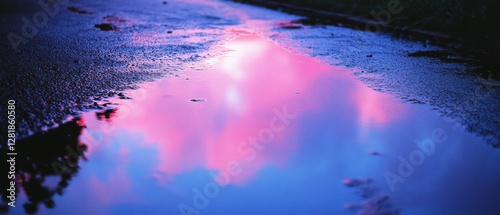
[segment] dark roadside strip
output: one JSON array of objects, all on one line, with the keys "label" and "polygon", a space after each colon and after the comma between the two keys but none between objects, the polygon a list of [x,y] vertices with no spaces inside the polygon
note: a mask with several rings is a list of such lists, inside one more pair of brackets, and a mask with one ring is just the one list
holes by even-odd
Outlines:
[{"label": "dark roadside strip", "polygon": [[[395,37],[417,41],[422,41],[424,44],[429,43],[449,50],[444,59],[431,52],[427,53],[410,53],[408,57],[425,57],[438,58],[446,62],[454,62],[457,57],[461,59],[466,63],[470,63],[478,67],[477,71],[474,71],[475,74],[493,73],[493,79],[500,79],[500,75],[497,74],[496,70],[500,69],[500,62],[497,60],[500,55],[500,48],[492,44],[488,45],[481,44],[477,41],[469,40],[463,37],[456,35],[416,28],[409,26],[399,26],[391,25],[390,16],[386,24],[379,19],[385,19],[380,17],[373,17],[373,19],[347,14],[314,9],[274,1],[254,0],[232,0],[236,2],[253,5],[280,11],[291,14],[304,16],[308,19],[303,19],[293,22],[305,25],[332,25],[350,28],[357,30],[366,31],[390,33]],[[393,16],[391,8],[387,8]],[[383,16],[378,13],[374,16]]]},{"label": "dark roadside strip", "polygon": [[258,0],[233,0],[236,2],[245,3],[265,7],[270,9],[277,10],[292,14],[300,15],[308,17],[310,23],[325,24],[336,25],[344,27],[350,27],[359,30],[364,30],[375,31],[380,28],[369,28],[365,26],[379,25],[381,29],[380,30],[396,32],[405,34],[409,36],[415,37],[415,39],[425,39],[438,40],[446,42],[472,43],[463,38],[444,33],[436,32],[420,29],[404,29],[378,22],[378,21],[362,17],[345,14],[306,8],[279,2]]}]

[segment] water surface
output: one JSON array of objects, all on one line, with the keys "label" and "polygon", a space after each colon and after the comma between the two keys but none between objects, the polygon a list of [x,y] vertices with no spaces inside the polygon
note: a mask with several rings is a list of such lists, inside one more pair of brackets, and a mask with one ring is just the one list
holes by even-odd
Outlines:
[{"label": "water surface", "polygon": [[[139,213],[162,214],[286,214],[496,214],[500,209],[496,202],[500,196],[499,152],[465,131],[453,121],[440,116],[428,106],[404,103],[390,95],[381,93],[369,88],[352,75],[356,71],[326,65],[313,58],[298,54],[256,34],[242,29],[235,29],[229,33],[238,39],[229,40],[214,48],[225,50],[224,55],[208,59],[202,64],[211,65],[209,69],[189,70],[155,82],[143,84],[140,89],[125,92],[131,99],[111,99],[116,111],[104,113],[88,112],[80,116],[86,125],[79,139],[88,146],[87,161],[80,161],[80,170],[61,195],[54,198],[56,205],[53,209],[40,208],[40,214],[135,214]],[[434,144],[434,150],[425,155],[415,142],[431,139],[436,131],[442,142]],[[399,174],[400,157],[419,163],[404,178]],[[390,186],[385,176],[389,172],[405,179]]]}]

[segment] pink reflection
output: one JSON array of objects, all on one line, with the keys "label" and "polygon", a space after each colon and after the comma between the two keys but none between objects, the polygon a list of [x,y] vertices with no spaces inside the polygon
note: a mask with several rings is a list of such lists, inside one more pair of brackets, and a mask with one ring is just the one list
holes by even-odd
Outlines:
[{"label": "pink reflection", "polygon": [[373,124],[378,125],[383,125],[388,123],[393,120],[397,116],[401,115],[398,113],[392,112],[389,110],[398,111],[400,109],[399,105],[395,104],[392,102],[387,101],[390,97],[368,88],[358,89],[354,95],[356,105],[359,111],[359,115],[358,119],[360,124],[364,126],[368,126]]},{"label": "pink reflection", "polygon": [[[225,55],[211,60],[215,63],[215,69],[204,71],[190,71],[185,73],[186,77],[168,78],[156,83],[152,86],[146,85],[141,90],[129,92],[133,100],[122,100],[113,124],[117,127],[125,129],[127,133],[139,132],[145,137],[141,147],[155,147],[158,151],[158,160],[157,172],[153,177],[169,181],[177,175],[200,167],[215,171],[226,171],[229,161],[239,161],[243,170],[238,176],[231,178],[232,183],[240,185],[246,183],[267,165],[285,166],[288,159],[300,145],[297,141],[299,121],[287,125],[283,131],[275,134],[273,141],[261,150],[255,149],[257,156],[251,159],[249,154],[238,150],[241,144],[247,144],[244,148],[250,151],[249,138],[257,136],[261,130],[268,128],[270,122],[275,116],[273,109],[281,110],[286,107],[289,111],[301,117],[306,117],[326,104],[325,101],[335,101],[331,113],[346,116],[346,120],[353,121],[357,117],[359,124],[364,125],[374,122],[380,127],[390,122],[390,102],[383,101],[381,94],[366,87],[354,79],[347,70],[323,64],[312,58],[295,54],[265,39],[245,32],[244,36],[226,43],[224,47],[232,50]],[[194,98],[203,98],[205,102],[190,102]]]},{"label": "pink reflection", "polygon": [[[227,42],[224,46],[231,50],[227,55],[215,59],[215,70],[196,72],[188,72],[189,82],[183,78],[164,79],[160,84],[159,88],[150,90],[140,102],[135,99],[127,102],[139,102],[139,108],[133,110],[133,113],[116,122],[130,130],[143,132],[146,144],[155,144],[158,149],[160,162],[158,170],[173,176],[198,167],[203,167],[216,171],[225,170],[228,162],[233,160],[240,161],[245,170],[234,179],[234,183],[244,183],[265,165],[284,165],[284,160],[292,153],[294,141],[289,141],[297,125],[291,123],[283,132],[275,134],[275,139],[250,162],[245,162],[249,155],[238,153],[238,146],[248,140],[248,136],[257,136],[259,131],[269,127],[270,120],[274,117],[273,110],[287,107],[291,112],[295,107],[291,101],[297,97],[297,93],[309,94],[314,81],[322,76],[327,77],[331,68],[307,57],[294,54],[264,39],[254,35],[249,35]],[[320,103],[312,103],[302,104],[301,111],[307,111]],[[190,98],[204,98],[206,102],[196,103],[190,102]],[[124,114],[125,103],[118,111],[118,115]]]},{"label": "pink reflection", "polygon": [[353,106],[357,108],[357,120],[358,124],[357,133],[357,141],[361,143],[379,142],[378,137],[381,137],[380,133],[381,129],[397,119],[395,118],[402,118],[405,114],[404,106],[401,104],[392,100],[394,98],[389,95],[381,93],[364,86],[354,87],[351,96],[354,103]]}]

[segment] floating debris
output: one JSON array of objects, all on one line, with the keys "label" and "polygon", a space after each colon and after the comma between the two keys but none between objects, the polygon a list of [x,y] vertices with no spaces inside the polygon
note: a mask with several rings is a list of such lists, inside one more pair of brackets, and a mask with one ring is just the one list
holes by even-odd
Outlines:
[{"label": "floating debris", "polygon": [[375,151],[370,151],[369,154],[374,155],[380,155],[383,153]]},{"label": "floating debris", "polygon": [[374,180],[370,178],[364,179],[351,179],[347,178],[343,180],[343,183],[348,187],[358,187],[358,186],[370,183]]},{"label": "floating debris", "polygon": [[113,108],[115,109],[108,109],[101,112],[97,112],[96,115],[97,119],[100,120],[108,120],[110,119],[116,114],[117,108]]},{"label": "floating debris", "polygon": [[391,201],[390,196],[380,193],[380,188],[373,185],[373,179],[367,178],[369,179],[344,179],[344,184],[351,188],[355,188],[357,196],[358,194],[363,200],[360,204],[345,203],[344,208],[351,211],[357,211],[359,215],[373,215],[377,214],[396,215],[400,214],[400,210],[396,207],[395,207]]},{"label": "floating debris", "polygon": [[202,102],[206,101],[206,99],[196,98],[190,99],[191,102]]}]

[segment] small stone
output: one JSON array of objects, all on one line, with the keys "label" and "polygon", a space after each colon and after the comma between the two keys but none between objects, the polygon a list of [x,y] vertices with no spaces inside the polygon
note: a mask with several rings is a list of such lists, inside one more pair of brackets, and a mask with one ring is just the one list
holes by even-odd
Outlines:
[{"label": "small stone", "polygon": [[97,28],[98,28],[103,31],[114,31],[118,30],[118,27],[112,24],[108,23],[103,23],[101,24],[97,24],[93,26]]},{"label": "small stone", "polygon": [[72,6],[71,6],[67,8],[69,11],[74,12],[78,12],[79,10],[79,8]]}]

